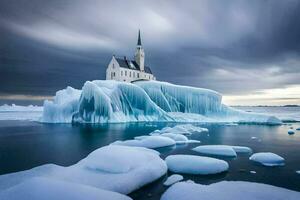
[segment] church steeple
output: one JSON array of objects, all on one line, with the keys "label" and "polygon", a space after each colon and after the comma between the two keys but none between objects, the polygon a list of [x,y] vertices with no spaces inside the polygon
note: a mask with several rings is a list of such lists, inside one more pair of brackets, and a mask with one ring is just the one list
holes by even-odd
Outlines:
[{"label": "church steeple", "polygon": [[137,44],[138,46],[142,46],[140,33],[140,29],[138,32],[138,40]]},{"label": "church steeple", "polygon": [[141,37],[140,30],[138,32],[138,37],[137,46],[135,54],[135,60],[139,66],[140,70],[140,71],[144,71],[144,63],[145,55],[142,45],[141,41]]}]

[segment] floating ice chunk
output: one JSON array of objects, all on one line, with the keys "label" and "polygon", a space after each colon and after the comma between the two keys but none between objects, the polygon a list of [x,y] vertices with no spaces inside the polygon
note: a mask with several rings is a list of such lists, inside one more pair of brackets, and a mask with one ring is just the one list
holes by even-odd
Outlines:
[{"label": "floating ice chunk", "polygon": [[201,141],[197,140],[189,140],[185,143],[201,143]]},{"label": "floating ice chunk", "polygon": [[165,134],[161,134],[161,136],[166,137],[173,139],[176,143],[186,143],[188,140],[189,139],[185,136],[180,134],[168,133],[163,133]]},{"label": "floating ice chunk", "polygon": [[167,164],[169,170],[175,173],[196,174],[204,175],[221,173],[228,170],[229,166],[227,162],[222,160],[207,157],[190,155],[169,155],[165,160]]},{"label": "floating ice chunk", "polygon": [[183,176],[178,174],[174,174],[169,177],[167,179],[163,184],[166,186],[169,186],[174,184],[182,180],[183,180]]},{"label": "floating ice chunk", "polygon": [[196,152],[209,155],[226,156],[231,157],[235,157],[237,156],[236,152],[231,146],[225,145],[204,145],[191,149]]},{"label": "floating ice chunk", "polygon": [[260,153],[256,153],[252,155],[249,159],[253,161],[255,161],[261,163],[262,165],[269,166],[282,166],[286,163],[284,163],[285,159],[280,156],[276,154],[269,152],[262,152]]},{"label": "floating ice chunk", "polygon": [[134,140],[117,141],[111,144],[115,145],[132,146],[151,148],[157,148],[171,146],[176,144],[176,142],[172,139],[167,137],[159,136],[144,136],[142,137],[138,137],[138,139]]},{"label": "floating ice chunk", "polygon": [[224,181],[216,183],[209,185],[204,185],[192,183],[184,182],[180,182],[173,185],[162,195],[161,200],[200,200],[235,200],[239,199],[248,200],[261,199],[259,200],[273,199],[282,200],[287,199],[292,200],[296,200],[300,199],[300,193],[283,188],[273,186],[259,183],[255,183],[238,181]]},{"label": "floating ice chunk", "polygon": [[238,124],[236,123],[226,123],[225,126],[238,126]]},{"label": "floating ice chunk", "polygon": [[127,194],[159,178],[167,172],[167,164],[159,157],[158,152],[150,149],[139,147],[131,147],[114,145],[110,145],[98,149],[94,151],[85,158],[72,166],[66,167],[62,167],[55,165],[45,165],[21,172],[14,173],[0,176],[0,191],[6,189],[10,188],[31,178],[36,177],[45,177],[57,180],[61,180],[74,183],[90,186],[120,193]]},{"label": "floating ice chunk", "polygon": [[10,188],[0,192],[0,199],[3,200],[42,200],[65,200],[69,199],[76,200],[94,200],[98,199],[107,200],[130,200],[131,198],[122,194],[101,189],[89,186],[63,181],[56,180],[49,178],[32,178]]},{"label": "floating ice chunk", "polygon": [[296,132],[294,130],[290,128],[289,130],[288,128],[288,132],[287,130],[288,134],[294,134]]},{"label": "floating ice chunk", "polygon": [[248,153],[248,154],[252,153],[252,149],[248,147],[242,146],[231,146],[234,150],[236,153]]},{"label": "floating ice chunk", "polygon": [[252,141],[253,140],[259,139],[256,137],[251,137]]},{"label": "floating ice chunk", "polygon": [[297,132],[298,131],[300,130],[300,127],[296,128]]},{"label": "floating ice chunk", "polygon": [[191,149],[195,151],[203,154],[221,156],[236,157],[237,155],[237,153],[251,153],[252,151],[252,149],[248,147],[243,146],[239,146],[221,145],[201,145],[203,146],[199,146],[193,149]]},{"label": "floating ice chunk", "polygon": [[252,174],[256,174],[256,171],[251,170],[250,173]]},{"label": "floating ice chunk", "polygon": [[299,174],[300,174],[300,170],[297,170],[296,173]]},{"label": "floating ice chunk", "polygon": [[164,127],[164,128],[160,130],[156,130],[149,134],[151,135],[155,135],[167,133],[177,134],[186,135],[190,135],[194,133],[208,132],[208,128],[198,127],[191,124],[181,124],[173,127]]}]

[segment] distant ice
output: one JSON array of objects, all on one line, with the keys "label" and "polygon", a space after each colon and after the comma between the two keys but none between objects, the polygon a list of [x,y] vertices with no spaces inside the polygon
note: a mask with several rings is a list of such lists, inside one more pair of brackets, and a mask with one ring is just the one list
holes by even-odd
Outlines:
[{"label": "distant ice", "polygon": [[260,153],[256,153],[252,155],[249,159],[253,161],[255,161],[261,163],[262,165],[269,166],[281,166],[285,165],[285,159],[280,156],[276,154],[269,152],[262,152]]},{"label": "distant ice", "polygon": [[264,184],[238,181],[224,181],[216,183],[209,185],[204,185],[187,182],[180,182],[173,185],[162,195],[161,200],[218,200],[275,200],[283,200],[287,199],[292,200],[296,200],[300,199],[300,193],[295,191]]},{"label": "distant ice", "polygon": [[14,105],[16,104],[9,105],[5,104],[1,106],[0,107],[0,120],[22,120],[39,121],[42,115],[43,109],[43,107],[41,106],[36,106],[32,105],[26,106]]},{"label": "distant ice", "polygon": [[300,131],[300,127],[299,127],[295,129],[298,131]]},{"label": "distant ice", "polygon": [[222,160],[207,157],[190,155],[169,155],[165,160],[167,164],[169,170],[175,173],[194,174],[204,175],[221,173],[228,170],[229,166],[227,162]]},{"label": "distant ice", "polygon": [[256,171],[252,171],[254,170],[250,171],[251,174],[256,174]]},{"label": "distant ice", "polygon": [[85,185],[79,184],[48,178],[32,178],[5,190],[0,191],[0,199],[3,200],[65,200],[94,200],[98,199],[105,200],[131,200],[131,198],[122,194],[101,189]]},{"label": "distant ice", "polygon": [[159,156],[158,152],[150,149],[139,147],[132,147],[113,145],[109,145],[98,149],[89,154],[88,156],[77,163],[68,167],[63,167],[51,164],[40,166],[29,170],[0,176],[0,194],[6,189],[11,188],[32,178],[37,177],[51,178],[52,180],[63,181],[84,185],[120,193],[127,194],[159,178],[167,172],[167,165]]},{"label": "distant ice", "polygon": [[156,130],[149,134],[152,135],[159,135],[167,133],[177,134],[186,135],[191,135],[195,133],[208,132],[208,129],[206,128],[201,127],[190,124],[180,124],[173,127],[164,127],[164,128],[160,130]]},{"label": "distant ice", "polygon": [[151,148],[157,148],[171,146],[176,144],[176,141],[168,137],[160,136],[145,136],[141,137],[135,137],[137,138],[133,140],[117,141],[111,144],[114,145],[133,146],[140,147]]},{"label": "distant ice", "polygon": [[300,170],[297,170],[296,173],[299,174],[300,174]]},{"label": "distant ice", "polygon": [[294,130],[290,128],[289,130],[288,128],[288,132],[287,130],[288,134],[294,134],[296,132]]},{"label": "distant ice", "polygon": [[243,146],[239,146],[221,145],[201,145],[203,146],[199,146],[192,149],[193,150],[200,153],[210,155],[222,156],[235,157],[237,156],[237,153],[250,153],[252,152],[251,148]]},{"label": "distant ice", "polygon": [[169,176],[165,182],[163,183],[165,186],[169,186],[178,182],[182,180],[183,180],[183,176],[178,174],[174,174],[170,176]]}]

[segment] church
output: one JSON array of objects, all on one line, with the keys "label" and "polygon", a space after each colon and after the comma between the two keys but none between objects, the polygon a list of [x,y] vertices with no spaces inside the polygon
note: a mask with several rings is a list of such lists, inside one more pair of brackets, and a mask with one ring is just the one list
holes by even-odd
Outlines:
[{"label": "church", "polygon": [[127,82],[132,82],[140,80],[156,80],[156,78],[152,73],[152,72],[150,68],[151,67],[145,66],[145,53],[142,45],[140,31],[138,33],[138,38],[136,50],[134,58],[136,59],[132,60],[128,59],[127,58],[126,56],[122,58],[117,57],[113,56],[107,68],[106,73],[106,80],[113,80]]}]

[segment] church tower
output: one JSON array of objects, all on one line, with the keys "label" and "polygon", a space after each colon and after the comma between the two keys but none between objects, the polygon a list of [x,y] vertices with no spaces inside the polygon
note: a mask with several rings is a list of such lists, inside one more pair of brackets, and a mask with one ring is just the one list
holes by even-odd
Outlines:
[{"label": "church tower", "polygon": [[135,60],[139,66],[141,71],[144,71],[144,67],[145,55],[144,50],[142,46],[140,32],[140,31],[139,29],[138,35],[138,39],[137,46],[135,54]]}]

